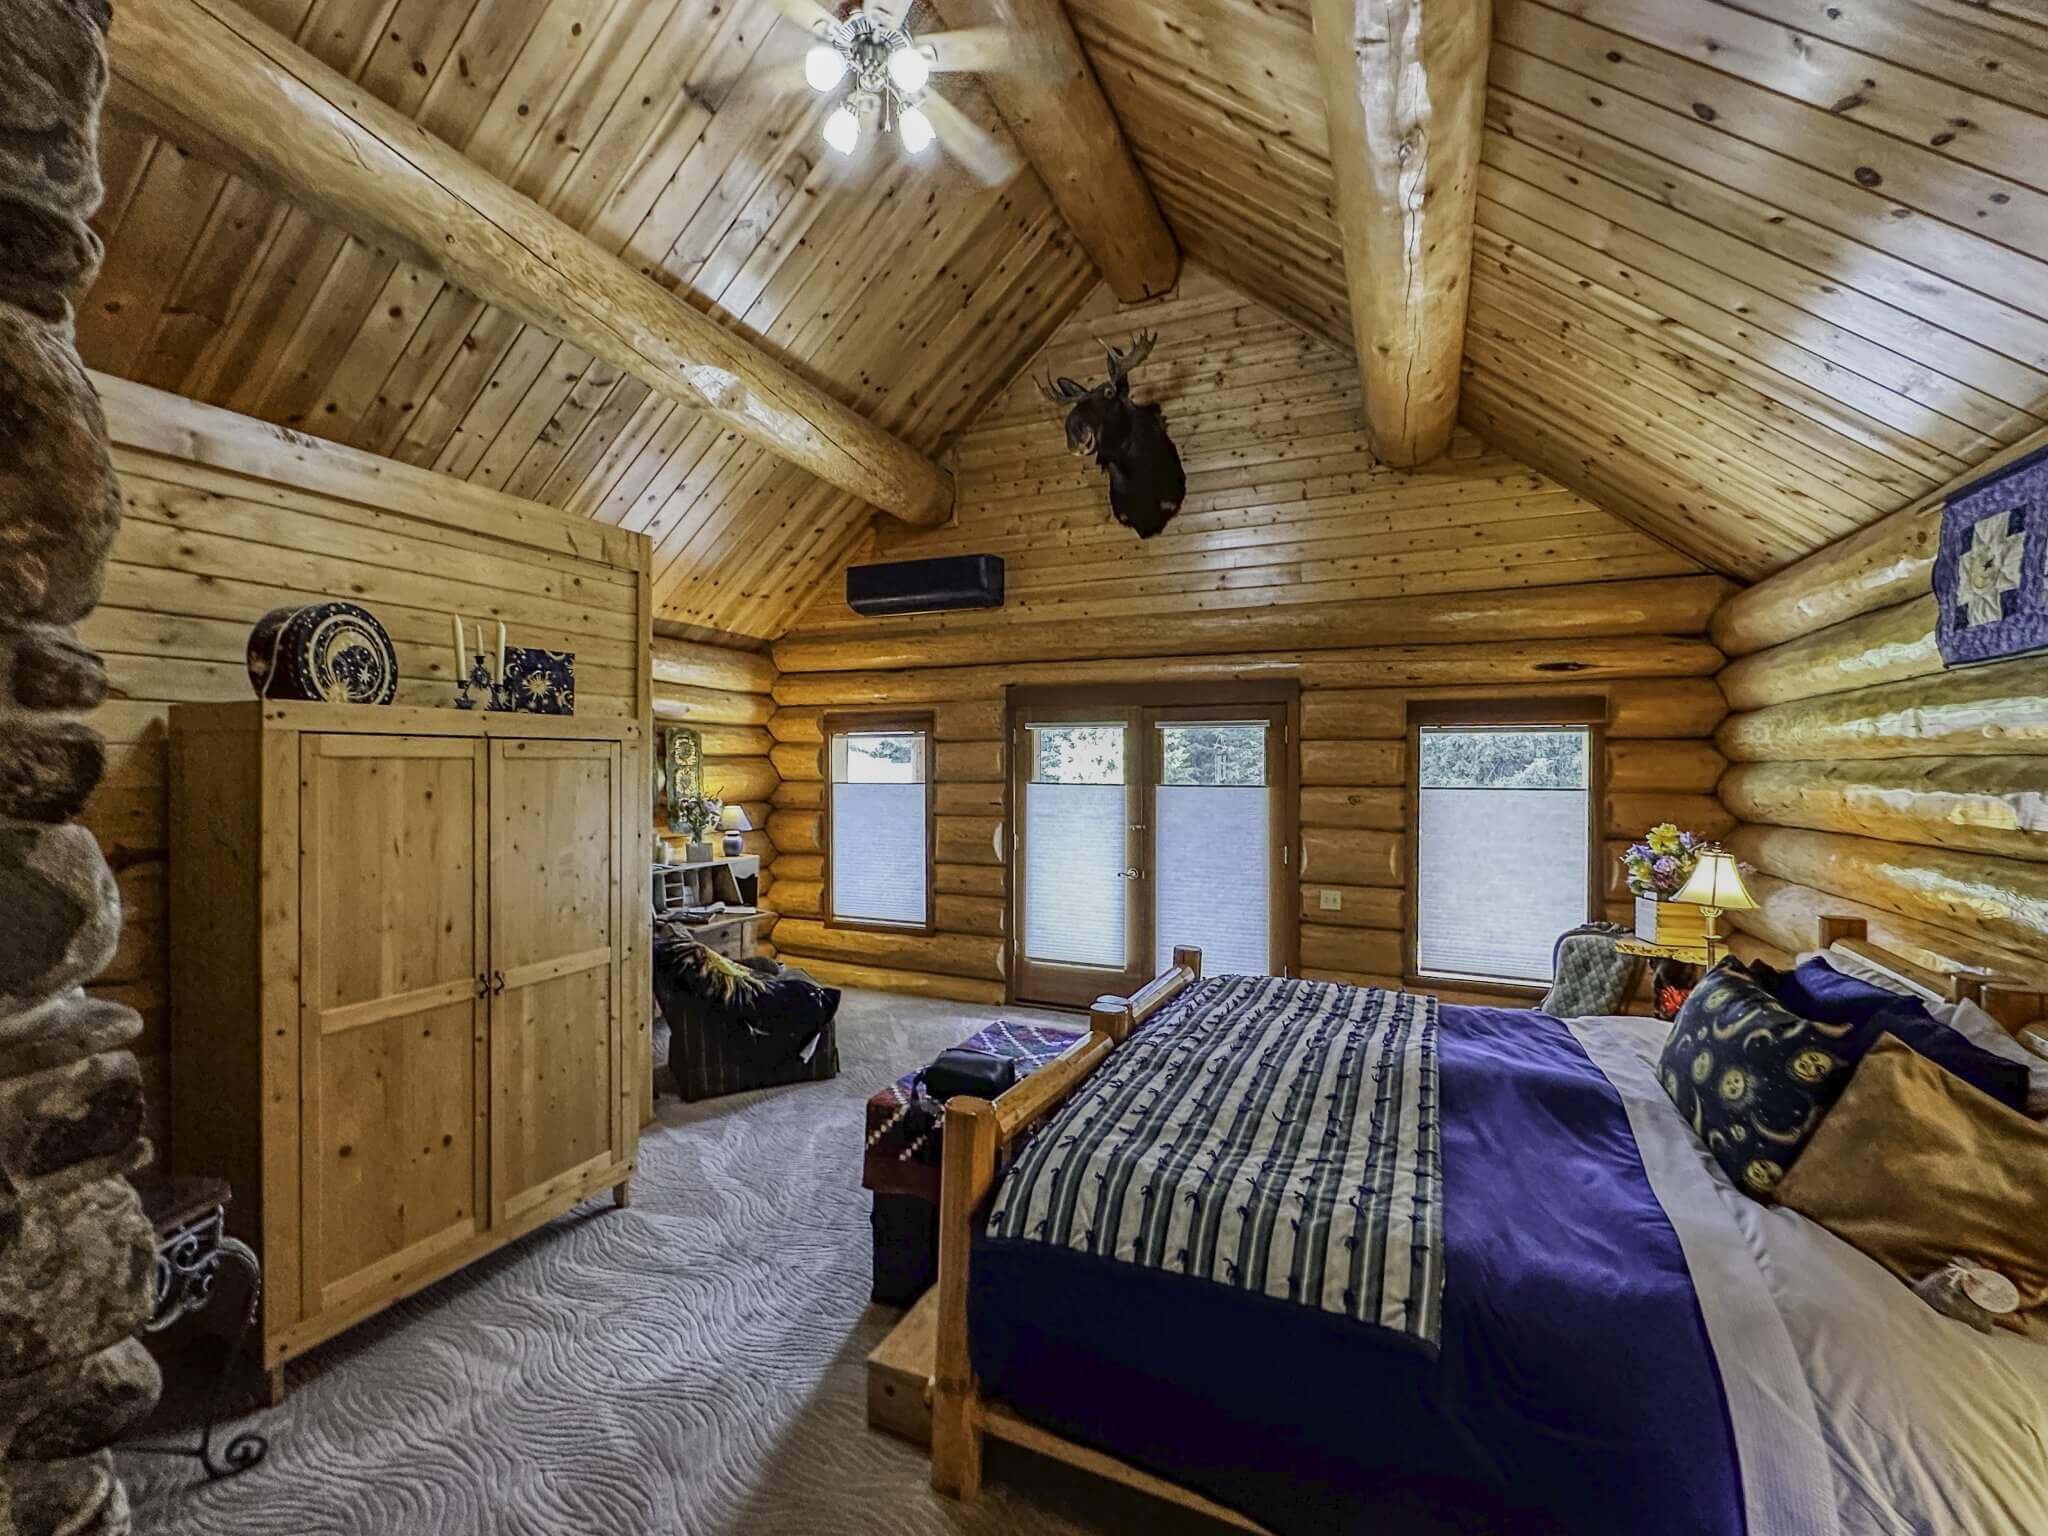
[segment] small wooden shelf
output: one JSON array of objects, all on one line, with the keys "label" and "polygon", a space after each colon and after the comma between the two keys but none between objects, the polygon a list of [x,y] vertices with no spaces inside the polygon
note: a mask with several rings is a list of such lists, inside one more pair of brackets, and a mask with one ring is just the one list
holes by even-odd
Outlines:
[{"label": "small wooden shelf", "polygon": [[1615,946],[1617,952],[1632,956],[1651,959],[1669,959],[1704,966],[1711,964],[1708,952],[1703,946],[1666,945],[1631,937],[1616,939]]}]

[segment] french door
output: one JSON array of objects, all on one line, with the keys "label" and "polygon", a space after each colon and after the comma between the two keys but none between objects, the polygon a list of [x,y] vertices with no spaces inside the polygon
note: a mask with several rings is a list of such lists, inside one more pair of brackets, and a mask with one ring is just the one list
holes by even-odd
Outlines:
[{"label": "french door", "polygon": [[1175,945],[1202,947],[1205,973],[1279,973],[1285,965],[1284,936],[1292,927],[1291,764],[1287,707],[1277,703],[1049,703],[1020,705],[1013,711],[1014,913],[1014,990],[1018,1000],[1083,1007],[1102,994],[1129,993],[1166,966]]}]

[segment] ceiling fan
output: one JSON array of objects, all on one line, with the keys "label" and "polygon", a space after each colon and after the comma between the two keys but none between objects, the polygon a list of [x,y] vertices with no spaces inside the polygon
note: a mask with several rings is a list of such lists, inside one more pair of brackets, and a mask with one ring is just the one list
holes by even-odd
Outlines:
[{"label": "ceiling fan", "polygon": [[910,22],[915,0],[845,0],[832,9],[816,0],[775,0],[779,10],[816,38],[803,59],[803,81],[822,96],[843,93],[826,117],[822,132],[826,142],[838,155],[853,156],[870,126],[879,137],[894,134],[912,156],[922,155],[935,142],[985,184],[1000,185],[1021,168],[1013,151],[930,84],[934,73],[977,71],[995,67],[1001,56],[998,28],[969,28],[914,35]]}]

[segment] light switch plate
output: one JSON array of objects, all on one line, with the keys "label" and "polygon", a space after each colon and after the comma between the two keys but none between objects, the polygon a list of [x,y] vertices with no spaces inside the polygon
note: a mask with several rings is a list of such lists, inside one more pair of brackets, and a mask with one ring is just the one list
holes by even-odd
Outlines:
[{"label": "light switch plate", "polygon": [[1339,891],[1328,889],[1321,889],[1319,897],[1320,910],[1327,911],[1338,911],[1342,909],[1342,895]]}]

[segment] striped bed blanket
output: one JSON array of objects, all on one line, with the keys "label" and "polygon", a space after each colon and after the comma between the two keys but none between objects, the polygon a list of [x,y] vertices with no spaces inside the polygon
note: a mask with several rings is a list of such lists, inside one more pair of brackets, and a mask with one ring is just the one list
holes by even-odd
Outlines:
[{"label": "striped bed blanket", "polygon": [[1027,1144],[999,1188],[988,1226],[989,1237],[1042,1242],[1291,1301],[1406,1335],[1433,1351],[1440,1340],[1443,1269],[1443,1221],[1437,1083],[1437,1002],[1431,997],[1295,979],[1226,976],[1197,982],[1115,1052]]}]

